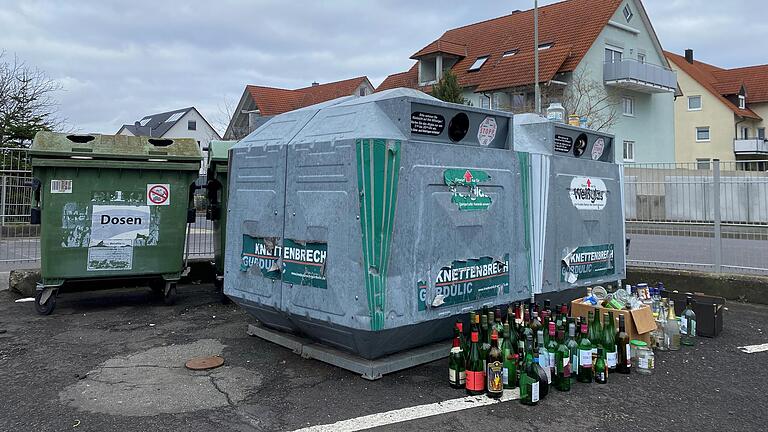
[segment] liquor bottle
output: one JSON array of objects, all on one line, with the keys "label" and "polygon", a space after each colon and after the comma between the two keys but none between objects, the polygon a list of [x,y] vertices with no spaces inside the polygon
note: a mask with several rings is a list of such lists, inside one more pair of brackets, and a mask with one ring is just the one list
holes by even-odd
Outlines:
[{"label": "liquor bottle", "polygon": [[604,327],[602,336],[603,340],[602,344],[604,352],[606,365],[609,371],[615,371],[617,363],[617,356],[615,340],[615,334],[612,329],[610,313],[604,313],[603,315]]},{"label": "liquor bottle", "polygon": [[549,335],[548,340],[546,343],[546,350],[549,356],[548,360],[548,364],[551,376],[553,381],[557,373],[556,368],[556,364],[555,357],[558,346],[558,341],[556,337],[555,328],[555,322],[550,321],[548,325],[549,325]]},{"label": "liquor bottle", "polygon": [[571,387],[571,355],[570,350],[566,344],[564,333],[561,329],[557,335],[558,342],[559,342],[555,351],[555,362],[556,366],[555,379],[555,388],[560,391],[569,391]]},{"label": "liquor bottle", "polygon": [[458,389],[465,388],[466,373],[465,372],[465,364],[466,360],[460,345],[460,341],[458,337],[454,337],[453,344],[450,352],[449,363],[449,382],[452,387]]},{"label": "liquor bottle", "polygon": [[694,346],[696,343],[695,336],[696,338],[696,316],[693,310],[693,299],[691,296],[687,296],[686,303],[686,307],[680,318],[681,338],[681,344],[688,346]]},{"label": "liquor bottle", "polygon": [[584,383],[591,383],[593,375],[592,370],[592,344],[588,336],[587,324],[583,323],[582,324],[581,332],[582,336],[579,342],[579,364],[577,381]]},{"label": "liquor bottle", "polygon": [[540,363],[541,359],[538,354],[534,353],[533,356],[533,360],[532,369],[539,378],[539,384],[540,399],[545,399],[548,393],[549,387],[549,382],[547,377],[546,372]]},{"label": "liquor bottle", "polygon": [[540,398],[540,384],[538,376],[534,373],[528,363],[526,362],[521,369],[519,382],[520,390],[520,402],[525,405],[537,405]]},{"label": "liquor bottle", "polygon": [[469,395],[479,395],[484,393],[485,378],[484,377],[483,361],[480,355],[479,336],[478,332],[472,331],[471,336],[470,354],[466,366],[466,390]]},{"label": "liquor bottle", "polygon": [[503,391],[503,360],[502,353],[498,345],[498,333],[494,330],[491,335],[491,347],[488,354],[486,373],[486,396],[493,398],[501,398]]},{"label": "liquor bottle", "polygon": [[571,358],[570,367],[570,380],[571,384],[575,383],[576,381],[579,363],[579,347],[578,342],[576,339],[576,323],[570,323],[568,329],[568,339],[566,345],[570,353],[570,360]]},{"label": "liquor bottle", "polygon": [[503,361],[502,370],[502,380],[504,389],[511,389],[516,387],[516,364],[514,359],[515,349],[511,341],[510,334],[511,332],[509,323],[505,323],[503,327],[501,351]]},{"label": "liquor bottle", "polygon": [[607,384],[608,370],[606,363],[604,359],[605,353],[603,348],[599,346],[597,358],[594,369],[594,379],[596,383],[601,384]]},{"label": "liquor bottle", "polygon": [[665,328],[665,344],[670,351],[675,351],[680,350],[681,341],[680,328],[679,322],[675,314],[674,301],[670,299],[668,302],[669,304],[666,327]]},{"label": "liquor bottle", "polygon": [[552,382],[551,370],[549,366],[549,354],[546,348],[544,341],[544,333],[542,330],[538,330],[537,335],[538,344],[537,347],[537,352],[539,356],[539,366],[544,370],[546,378],[547,384],[551,384]]},{"label": "liquor bottle", "polygon": [[616,372],[623,374],[629,374],[631,370],[630,337],[625,330],[625,320],[624,315],[619,315],[619,331],[616,336],[617,356],[617,363]]},{"label": "liquor bottle", "polygon": [[480,333],[480,355],[483,362],[483,373],[485,370],[488,351],[490,350],[490,333],[488,325],[487,315],[481,315],[480,320],[481,324],[480,325],[481,330]]}]

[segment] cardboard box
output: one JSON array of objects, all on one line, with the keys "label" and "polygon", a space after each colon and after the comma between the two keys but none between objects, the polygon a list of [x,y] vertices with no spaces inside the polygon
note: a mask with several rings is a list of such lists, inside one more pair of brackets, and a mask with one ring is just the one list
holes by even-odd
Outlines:
[{"label": "cardboard box", "polygon": [[686,299],[688,295],[693,296],[695,302],[693,309],[696,315],[697,327],[697,336],[709,337],[712,338],[718,336],[722,330],[723,326],[723,308],[726,301],[724,297],[713,296],[697,293],[682,293],[666,290],[662,292],[662,297],[669,298],[675,302],[675,312],[679,317],[684,310],[686,305]]},{"label": "cardboard box", "polygon": [[612,312],[616,321],[616,328],[618,332],[618,316],[623,314],[625,322],[625,330],[631,340],[641,340],[650,343],[651,334],[656,328],[656,323],[653,317],[650,307],[646,305],[641,308],[634,310],[619,310],[593,306],[587,303],[583,303],[581,298],[571,301],[571,317],[587,317],[590,311],[596,311],[600,313],[602,323],[602,314],[606,312]]}]

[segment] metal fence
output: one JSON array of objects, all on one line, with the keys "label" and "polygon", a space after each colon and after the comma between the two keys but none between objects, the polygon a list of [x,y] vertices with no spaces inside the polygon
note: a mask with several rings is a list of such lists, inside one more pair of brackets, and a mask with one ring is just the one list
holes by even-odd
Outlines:
[{"label": "metal fence", "polygon": [[638,164],[625,165],[625,187],[627,234],[631,241],[628,265],[735,273],[768,274],[768,178],[764,161],[736,162],[713,161],[709,163]]}]

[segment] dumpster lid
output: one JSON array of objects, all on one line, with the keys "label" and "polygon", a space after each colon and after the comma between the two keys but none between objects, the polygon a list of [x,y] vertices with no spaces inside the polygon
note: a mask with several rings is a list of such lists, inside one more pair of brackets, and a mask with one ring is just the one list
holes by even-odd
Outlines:
[{"label": "dumpster lid", "polygon": [[213,140],[209,142],[208,151],[208,162],[226,162],[228,159],[228,150],[238,141],[232,140]]},{"label": "dumpster lid", "polygon": [[126,160],[138,160],[162,162],[198,162],[203,159],[198,143],[192,138],[156,138],[120,135],[84,134],[72,134],[49,132],[38,132],[35,137],[29,153],[34,157],[66,158],[79,159]]}]

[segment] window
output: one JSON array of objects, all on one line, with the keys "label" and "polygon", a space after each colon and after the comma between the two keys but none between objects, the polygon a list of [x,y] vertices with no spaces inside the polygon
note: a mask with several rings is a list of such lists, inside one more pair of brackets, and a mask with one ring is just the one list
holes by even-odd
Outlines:
[{"label": "window", "polygon": [[711,168],[710,163],[710,159],[706,158],[702,159],[697,158],[696,161],[696,165],[698,170],[710,170]]},{"label": "window", "polygon": [[763,140],[765,140],[765,128],[763,127],[757,129],[757,135],[758,139]]},{"label": "window", "polygon": [[633,162],[634,160],[634,150],[635,142],[633,141],[624,141],[623,144],[623,160],[626,162]]},{"label": "window", "polygon": [[490,97],[486,95],[480,95],[481,108],[490,109]]},{"label": "window", "polygon": [[476,71],[480,69],[482,67],[489,57],[490,56],[480,56],[482,57],[478,57],[468,70],[469,71]]},{"label": "window", "polygon": [[548,43],[543,43],[538,46],[538,50],[540,51],[549,49],[553,47],[554,43],[550,42]]},{"label": "window", "polygon": [[710,141],[710,129],[707,125],[707,127],[697,127],[696,130],[696,141],[699,142],[706,142]]},{"label": "window", "polygon": [[512,104],[513,110],[521,110],[525,108],[526,102],[526,98],[524,93],[521,93],[517,94],[513,94],[512,97]]},{"label": "window", "polygon": [[621,62],[623,53],[619,48],[607,47],[605,49],[605,62],[608,63]]},{"label": "window", "polygon": [[739,108],[741,109],[745,109],[746,107],[746,98],[744,95],[740,95],[738,96],[739,104]]},{"label": "window", "polygon": [[628,116],[634,116],[634,99],[630,97],[622,97],[623,115]]},{"label": "window", "polygon": [[366,96],[367,94],[367,88],[365,87],[361,87],[359,90],[359,96]]},{"label": "window", "polygon": [[637,58],[639,63],[645,63],[646,61],[646,55],[641,53],[638,53]]},{"label": "window", "polygon": [[628,3],[624,8],[623,11],[625,18],[627,22],[630,22],[633,17],[633,13]]},{"label": "window", "polygon": [[180,119],[185,113],[183,110],[182,112],[178,112],[174,113],[169,117],[164,121],[166,122],[174,122]]},{"label": "window", "polygon": [[698,111],[702,109],[702,101],[701,96],[689,96],[688,99],[688,110],[691,111]]},{"label": "window", "polygon": [[188,121],[188,130],[193,131],[197,130],[196,129],[196,121],[192,120]]},{"label": "window", "polygon": [[504,52],[502,56],[504,58],[513,56],[517,54],[518,52],[517,48],[512,50],[509,50]]},{"label": "window", "polygon": [[748,139],[749,137],[749,129],[748,127],[744,127],[742,130],[742,139]]},{"label": "window", "polygon": [[151,117],[147,117],[143,119],[138,123],[142,126],[142,127],[147,125],[147,124],[151,119]]}]

